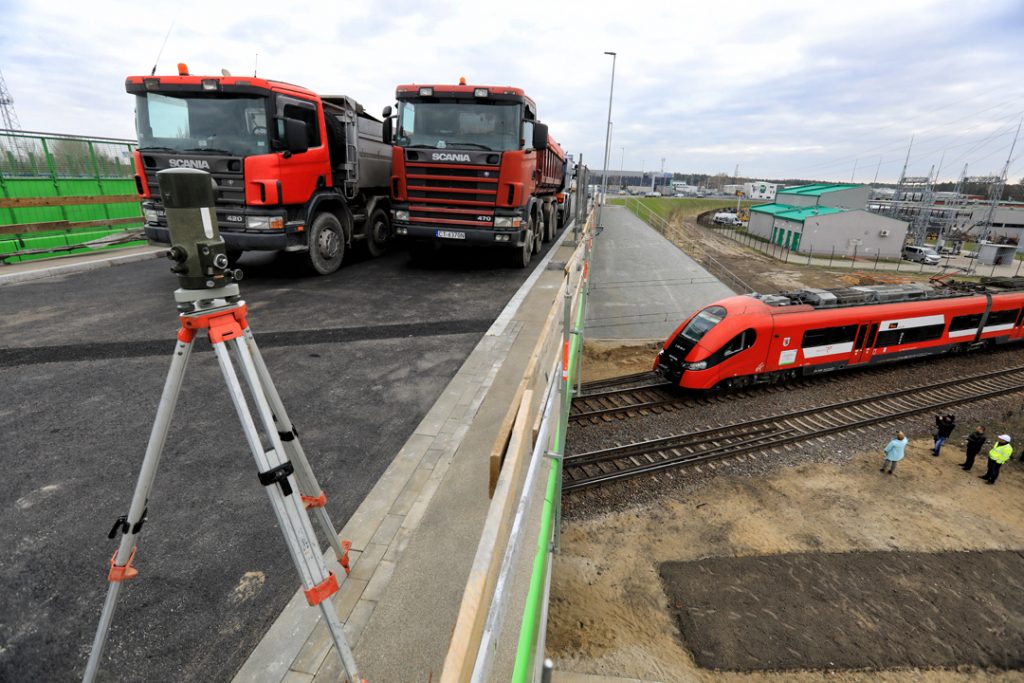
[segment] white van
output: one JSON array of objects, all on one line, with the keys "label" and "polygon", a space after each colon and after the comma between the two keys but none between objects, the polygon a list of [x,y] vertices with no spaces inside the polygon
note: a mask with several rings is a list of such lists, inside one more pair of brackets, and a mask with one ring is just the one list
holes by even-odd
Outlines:
[{"label": "white van", "polygon": [[938,265],[941,259],[940,255],[934,249],[930,247],[910,245],[904,245],[902,252],[902,258],[914,262],[922,263],[926,265]]},{"label": "white van", "polygon": [[737,214],[730,212],[717,212],[713,218],[713,223],[719,224],[738,226],[743,224],[738,218]]}]

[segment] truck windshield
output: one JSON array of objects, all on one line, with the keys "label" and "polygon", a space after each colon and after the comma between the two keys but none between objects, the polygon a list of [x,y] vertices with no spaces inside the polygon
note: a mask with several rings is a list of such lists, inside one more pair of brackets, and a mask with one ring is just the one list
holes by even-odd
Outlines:
[{"label": "truck windshield", "polygon": [[234,96],[221,93],[204,94],[196,93],[168,94],[152,92],[137,96],[136,125],[140,149],[152,148],[193,153],[208,152],[238,156],[265,154],[270,152],[267,125],[267,98],[258,96]]},{"label": "truck windshield", "polygon": [[416,102],[404,101],[399,103],[398,124],[396,144],[403,147],[426,147],[440,149],[472,149],[502,151],[520,149],[520,105],[513,103],[501,103],[485,104],[477,102]]},{"label": "truck windshield", "polygon": [[720,306],[711,306],[701,311],[694,316],[682,331],[681,335],[693,342],[698,342],[705,334],[722,320],[726,315],[726,310]]}]

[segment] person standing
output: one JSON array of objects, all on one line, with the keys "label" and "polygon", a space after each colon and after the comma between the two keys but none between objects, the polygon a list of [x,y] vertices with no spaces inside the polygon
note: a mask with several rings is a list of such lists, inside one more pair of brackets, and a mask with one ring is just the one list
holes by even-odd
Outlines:
[{"label": "person standing", "polygon": [[984,427],[979,425],[974,432],[968,436],[966,444],[966,457],[965,462],[961,464],[961,468],[969,472],[972,468],[976,457],[986,441],[985,431]]},{"label": "person standing", "polygon": [[998,478],[1001,465],[1008,461],[1012,455],[1013,451],[1011,444],[1011,437],[1007,434],[1003,434],[998,437],[997,444],[989,451],[988,458],[988,472],[980,478],[985,480],[987,484],[994,485]]},{"label": "person standing", "polygon": [[934,438],[934,445],[932,455],[938,458],[942,446],[952,433],[955,428],[955,417],[952,413],[947,415],[935,417],[936,431]]},{"label": "person standing", "polygon": [[888,466],[888,474],[893,475],[897,463],[903,459],[908,441],[904,433],[900,430],[896,435],[884,448],[885,458],[880,472],[886,472]]}]

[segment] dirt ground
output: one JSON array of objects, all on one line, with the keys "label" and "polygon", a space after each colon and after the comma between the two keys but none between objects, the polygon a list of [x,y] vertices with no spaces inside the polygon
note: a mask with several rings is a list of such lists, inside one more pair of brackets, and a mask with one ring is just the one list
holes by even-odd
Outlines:
[{"label": "dirt ground", "polygon": [[[547,646],[558,669],[670,682],[713,680],[763,682],[820,680],[827,670],[831,681],[1020,681],[1024,673],[981,667],[1000,660],[993,654],[953,660],[932,656],[935,668],[911,668],[922,660],[908,655],[916,637],[944,636],[945,632],[927,621],[932,614],[920,613],[920,627],[911,634],[898,622],[865,620],[845,602],[846,622],[838,630],[849,637],[828,643],[853,662],[872,625],[887,628],[892,639],[880,669],[862,661],[856,670],[819,667],[813,652],[803,652],[807,669],[792,666],[781,671],[725,671],[700,668],[685,645],[673,612],[680,605],[669,601],[660,575],[663,563],[701,561],[710,558],[754,558],[784,554],[889,553],[893,572],[900,572],[896,560],[910,553],[943,554],[962,551],[1016,551],[1024,547],[1024,466],[1016,460],[1005,466],[997,486],[987,486],[975,476],[957,467],[963,452],[948,445],[940,458],[931,458],[927,440],[913,440],[895,476],[879,474],[880,452],[858,454],[848,464],[807,464],[759,478],[721,474],[713,484],[694,491],[680,490],[654,503],[623,513],[602,514],[565,523],[553,574]],[[979,585],[962,593],[958,610],[944,615],[948,621],[972,626],[965,648],[989,639],[1020,641],[1024,628],[1018,611],[1016,621],[983,626],[986,600],[996,600]],[[772,649],[773,620],[736,613],[729,631],[720,635],[751,649],[764,651]],[[874,596],[862,595],[864,602],[906,610],[933,578],[916,574],[924,584]],[[807,613],[810,597],[766,577],[761,592],[779,591],[775,599]],[[987,571],[1003,578],[1006,592],[1019,593],[1020,574],[1008,576],[991,563]],[[834,636],[836,609],[821,609],[821,634]],[[848,586],[835,581],[829,588],[838,597]],[[947,652],[951,645],[935,643],[932,652]],[[885,572],[885,563],[876,561],[874,572]],[[948,564],[949,576],[956,576],[956,562]]]}]

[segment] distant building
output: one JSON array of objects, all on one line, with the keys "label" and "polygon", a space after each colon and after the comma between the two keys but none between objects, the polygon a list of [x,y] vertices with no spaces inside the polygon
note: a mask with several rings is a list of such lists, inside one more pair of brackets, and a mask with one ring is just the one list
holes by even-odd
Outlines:
[{"label": "distant building", "polygon": [[736,196],[738,193],[743,192],[744,186],[741,184],[727,184],[722,186],[721,193],[727,195]]},{"label": "distant building", "polygon": [[[1019,243],[1024,232],[1024,206],[1017,204],[1000,203],[996,208],[992,217],[992,225],[987,235],[987,239],[994,241],[1004,239],[1015,241]],[[963,205],[957,215],[956,228],[965,233],[977,236],[984,231],[990,207],[988,203],[978,203]]]},{"label": "distant building", "polygon": [[781,204],[796,206],[817,206],[848,209],[866,209],[872,191],[869,186],[848,184],[812,184],[808,185],[789,187],[777,191],[775,200]]},{"label": "distant building", "polygon": [[899,258],[909,223],[859,209],[850,209],[826,206],[797,206],[788,204],[774,203],[750,207],[748,231],[783,247],[804,254],[825,255],[832,254],[848,256],[858,255],[868,257]]},{"label": "distant building", "polygon": [[780,185],[763,181],[746,182],[743,187],[743,192],[745,197],[751,199],[757,199],[774,201]]}]

